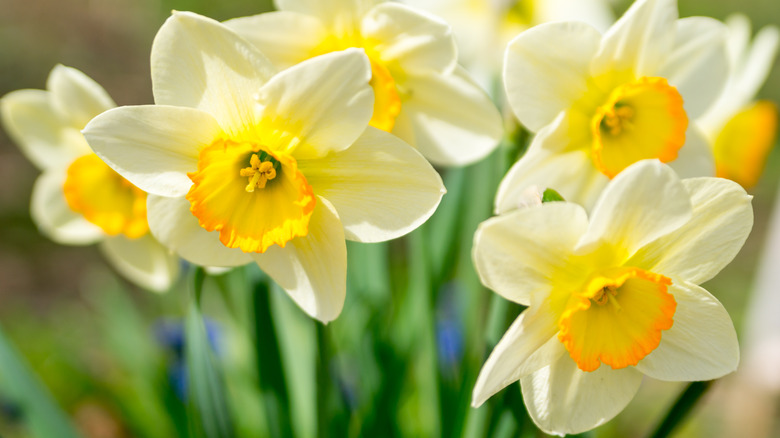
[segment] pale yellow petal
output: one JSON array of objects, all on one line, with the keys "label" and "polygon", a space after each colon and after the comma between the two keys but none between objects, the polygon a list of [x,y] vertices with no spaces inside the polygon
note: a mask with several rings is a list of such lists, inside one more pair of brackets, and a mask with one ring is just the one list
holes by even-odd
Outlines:
[{"label": "pale yellow petal", "polygon": [[369,127],[354,144],[347,149],[327,156],[321,159],[299,161],[299,168],[312,186],[315,193],[325,198],[333,204],[343,224],[347,239],[365,242],[376,242],[392,239],[408,233],[425,222],[436,209],[445,191],[442,181],[438,174],[416,150],[393,135],[377,129]]},{"label": "pale yellow petal", "polygon": [[556,336],[557,328],[554,317],[546,312],[534,311],[528,309],[521,314],[510,327],[495,347],[481,369],[472,394],[472,406],[477,408],[493,395],[507,386],[532,373],[556,361],[566,351]]},{"label": "pale yellow petal", "polygon": [[[586,251],[593,245],[610,244],[619,251],[623,251],[626,256],[630,256],[649,243],[677,230],[690,220],[692,213],[691,202],[687,191],[671,168],[656,160],[643,160],[628,167],[614,178],[603,191],[592,212],[590,220],[590,227],[578,245],[578,251]],[[650,270],[668,275],[665,271]]]},{"label": "pale yellow petal", "polygon": [[217,21],[190,12],[175,12],[163,25],[154,39],[151,56],[151,67],[153,90],[156,104],[190,107],[209,113],[217,120],[222,128],[234,138],[252,133],[257,121],[255,95],[276,71],[270,61],[254,46]]},{"label": "pale yellow petal", "polygon": [[487,220],[480,225],[474,237],[473,260],[480,278],[485,285],[507,299],[525,305],[542,302],[553,290],[569,283],[583,282],[586,273],[578,273],[578,268],[569,262],[575,247],[588,225],[586,213],[579,205],[565,202],[554,202],[538,206],[519,209]]},{"label": "pale yellow petal", "polygon": [[406,74],[420,74],[428,72],[449,73],[454,69],[457,63],[457,50],[449,25],[437,17],[401,4],[388,2],[374,7],[363,18],[361,24],[361,35],[367,40],[382,62]]},{"label": "pale yellow petal", "polygon": [[585,140],[571,138],[567,113],[561,113],[555,121],[541,130],[534,138],[527,151],[518,162],[513,165],[500,184],[495,203],[496,212],[501,213],[517,208],[519,201],[523,199],[523,193],[528,187],[535,185],[541,189],[552,188],[562,195],[565,200],[583,205],[588,211],[592,208],[609,179],[595,168],[589,151],[582,147],[573,147]]},{"label": "pale yellow petal", "polygon": [[500,113],[485,92],[468,75],[463,68],[458,67],[452,74],[446,75],[429,74],[407,78],[406,85],[409,91],[409,99],[404,102],[401,114],[407,118],[413,133],[413,139],[404,138],[433,163],[444,166],[461,166],[473,163],[485,157],[496,148],[503,135],[503,123]]},{"label": "pale yellow petal", "polygon": [[329,153],[345,149],[359,137],[368,125],[373,105],[373,93],[368,83],[371,77],[370,65],[364,51],[353,48],[316,57],[296,65],[276,75],[256,93],[257,101],[261,107],[259,130],[263,142],[273,149],[280,150],[290,149],[297,159],[320,157]]},{"label": "pale yellow petal", "polygon": [[79,131],[82,127],[77,128],[70,125],[53,109],[49,91],[26,89],[11,92],[0,99],[0,113],[4,127],[7,133],[29,160],[41,170],[65,166],[78,157],[91,152],[88,145]]},{"label": "pale yellow petal", "polygon": [[147,235],[137,239],[129,239],[123,236],[109,237],[102,243],[101,248],[109,261],[126,278],[144,288],[156,292],[165,292],[169,290],[179,275],[180,260],[174,253],[164,247],[148,233]]},{"label": "pale yellow petal", "polygon": [[726,52],[726,44],[727,28],[720,22],[714,19],[705,17],[689,17],[677,21],[676,26],[674,50],[667,54],[663,65],[657,75],[666,78],[682,95],[687,116],[692,120],[697,118],[709,108],[723,89],[729,74],[730,67]]},{"label": "pale yellow petal", "polygon": [[677,304],[672,328],[663,332],[660,345],[636,365],[637,369],[643,373],[656,379],[670,381],[699,381],[716,379],[736,370],[740,358],[737,334],[728,312],[717,299],[701,287],[679,280],[675,281],[669,289]]},{"label": "pale yellow petal", "polygon": [[578,369],[575,362],[567,355],[563,355],[551,365],[521,379],[523,398],[529,414],[537,426],[546,433],[560,435],[581,433],[594,428],[610,420],[623,410],[635,395],[642,381],[642,374],[632,367],[614,370],[607,366],[602,366],[594,372],[585,372]]},{"label": "pale yellow petal", "polygon": [[251,262],[250,256],[240,250],[224,246],[219,239],[219,232],[209,232],[198,225],[198,220],[190,211],[190,203],[183,197],[175,198],[149,195],[147,199],[147,211],[150,229],[155,238],[163,245],[189,262],[203,266],[225,267],[240,266]]},{"label": "pale yellow petal", "polygon": [[79,70],[61,65],[56,65],[47,79],[47,88],[50,93],[51,104],[55,111],[74,128],[81,129],[95,116],[106,110],[117,106],[105,90],[99,84]]},{"label": "pale yellow petal", "polygon": [[319,46],[327,36],[326,30],[318,19],[312,16],[290,11],[275,11],[247,17],[242,17],[229,20],[222,23],[257,47],[279,69],[287,68],[313,56]]},{"label": "pale yellow petal", "polygon": [[215,119],[205,112],[190,108],[154,105],[120,107],[106,112],[93,119],[84,130],[84,135],[95,152],[117,172],[138,187],[147,192],[163,196],[184,196],[192,184],[186,173],[196,171],[199,150],[213,142],[222,132]]},{"label": "pale yellow petal", "polygon": [[65,169],[52,169],[45,172],[37,179],[33,188],[31,203],[31,215],[41,232],[57,243],[69,245],[84,245],[91,244],[103,239],[105,235],[101,228],[89,222],[81,215],[71,210],[64,196],[63,187],[65,180]]},{"label": "pale yellow petal", "polygon": [[508,101],[519,121],[532,132],[537,132],[556,118],[560,112],[568,108],[588,90],[587,80],[590,76],[589,68],[591,60],[598,49],[601,37],[598,31],[586,24],[578,22],[560,22],[540,25],[522,33],[508,44],[504,60],[503,79]]},{"label": "pale yellow petal", "polygon": [[675,23],[678,18],[677,0],[638,0],[632,4],[628,11],[605,33],[598,53],[591,64],[594,77],[610,71],[632,71],[636,77],[655,76],[674,47],[675,41]]},{"label": "pale yellow petal", "polygon": [[742,247],[753,226],[753,215],[750,196],[736,182],[718,178],[695,178],[683,180],[682,184],[691,200],[693,211],[691,219],[672,233],[650,243],[637,252],[628,263],[634,266],[674,278],[680,278],[695,284],[700,284],[712,278],[734,258]]},{"label": "pale yellow petal", "polygon": [[275,2],[278,9],[285,11],[292,11],[313,16],[318,18],[330,28],[341,33],[346,33],[358,29],[360,18],[364,16],[373,6],[385,0],[276,0]]},{"label": "pale yellow petal", "polygon": [[264,253],[255,253],[251,255],[260,267],[264,271],[289,294],[292,299],[308,314],[324,323],[331,321],[339,315],[343,306],[346,293],[346,247],[343,228],[336,211],[325,198],[319,198],[309,224],[309,234],[304,237],[298,237],[288,242],[284,248],[272,246]]},{"label": "pale yellow petal", "polygon": [[685,134],[685,144],[679,151],[676,159],[667,164],[677,173],[680,178],[690,178],[706,176],[715,176],[716,168],[715,163],[715,159],[712,146],[707,139],[700,131],[696,124],[689,124]]}]

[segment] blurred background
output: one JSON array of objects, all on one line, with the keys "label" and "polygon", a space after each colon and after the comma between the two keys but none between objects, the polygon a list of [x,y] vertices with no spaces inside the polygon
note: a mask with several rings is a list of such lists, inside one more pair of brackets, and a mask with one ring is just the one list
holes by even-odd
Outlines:
[{"label": "blurred background", "polygon": [[[0,129],[0,325],[81,431],[88,437],[182,436],[186,427],[180,415],[186,395],[186,378],[181,367],[182,324],[188,298],[182,284],[163,296],[140,291],[113,274],[96,247],[66,247],[47,240],[37,230],[29,215],[30,192],[38,173]],[[190,10],[220,20],[271,10],[271,0],[0,0],[0,96],[21,88],[45,88],[48,73],[56,63],[78,68],[101,84],[120,106],[152,103],[148,55],[155,33],[172,10]],[[764,391],[751,393],[745,389],[761,383],[730,376],[717,383],[676,436],[780,436],[777,395]],[[747,244],[734,262],[705,287],[724,303],[742,336],[758,262],[765,246],[767,227],[780,180],[780,153],[775,147],[759,185],[749,191],[754,195],[755,225]],[[645,382],[637,397],[617,419],[596,430],[593,436],[638,436],[651,429],[684,387],[680,384]],[[226,357],[238,357],[240,366],[226,365],[226,374],[247,372],[241,360],[252,340],[241,338],[241,323],[224,291],[227,284],[241,284],[241,278],[260,274],[246,272],[224,277],[217,285],[223,300],[203,309],[214,320],[206,324],[218,355],[223,347]],[[780,25],[780,9],[776,0],[679,0],[680,16],[705,15],[721,19],[736,11],[749,15],[755,31],[768,24]],[[342,377],[337,392],[349,403],[349,393],[365,383],[346,379],[362,361],[352,357],[370,338],[345,341],[350,324],[368,328],[368,322],[355,323],[344,315],[332,326],[333,366]],[[437,301],[437,342],[440,364],[450,355],[460,360],[464,327],[447,325],[453,320],[447,298]],[[399,406],[396,416],[379,421],[376,414],[347,415],[346,428],[354,436],[372,428],[380,430],[388,424],[416,417]],[[0,437],[28,436],[20,425],[18,408],[0,392]],[[317,425],[306,415],[320,403],[298,387],[290,388],[292,400],[302,400],[295,436],[312,436]],[[292,344],[314,342],[313,329],[283,295],[272,295],[274,310],[301,322],[302,337],[289,334]],[[758,97],[780,102],[780,66],[776,65]],[[260,401],[253,392],[236,390],[230,395],[250,414]],[[385,364],[380,351],[372,361],[377,368],[355,374],[381,382]],[[239,430],[260,431],[272,420],[243,418]],[[389,428],[407,434],[447,431],[421,427]],[[464,293],[463,284],[454,282],[439,297]],[[378,403],[366,409],[356,400],[345,412],[382,408]],[[614,8],[618,15],[628,7],[628,1],[615,1]],[[455,365],[438,369],[444,374],[458,371]],[[355,350],[338,354],[343,345],[354,345]],[[303,371],[313,381],[313,371]],[[350,247],[354,254],[363,249]]]}]

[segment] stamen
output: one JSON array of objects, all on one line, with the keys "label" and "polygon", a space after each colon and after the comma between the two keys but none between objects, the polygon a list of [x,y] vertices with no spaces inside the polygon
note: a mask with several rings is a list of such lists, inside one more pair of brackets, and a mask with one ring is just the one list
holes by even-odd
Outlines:
[{"label": "stamen", "polygon": [[240,170],[240,176],[249,178],[249,182],[245,189],[248,192],[254,192],[255,188],[264,189],[268,180],[273,180],[277,175],[273,158],[266,154],[263,154],[268,161],[262,161],[258,154],[252,154],[250,161],[250,167],[244,168]]},{"label": "stamen", "polygon": [[598,305],[604,305],[609,301],[618,306],[619,306],[614,298],[617,294],[617,287],[612,285],[603,287],[598,294],[591,299]]},{"label": "stamen", "polygon": [[616,104],[614,108],[610,109],[604,116],[603,121],[602,128],[606,128],[612,136],[618,136],[625,130],[629,130],[633,128],[631,121],[634,115],[634,109],[627,105],[622,105]]}]

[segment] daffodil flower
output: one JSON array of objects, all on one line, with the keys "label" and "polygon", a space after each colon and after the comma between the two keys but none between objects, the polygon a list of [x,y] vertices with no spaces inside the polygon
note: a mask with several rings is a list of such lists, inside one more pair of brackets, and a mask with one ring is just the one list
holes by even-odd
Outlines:
[{"label": "daffodil flower", "polygon": [[574,20],[586,22],[599,30],[605,30],[615,21],[607,0],[418,0],[410,0],[406,3],[425,9],[446,20],[452,27],[458,44],[459,60],[485,87],[491,86],[491,81],[500,74],[503,52],[508,42],[521,32],[533,26],[548,22],[566,20]]},{"label": "daffodil flower", "polygon": [[753,101],[759,89],[766,80],[778,51],[780,36],[777,26],[768,26],[760,30],[751,43],[750,39],[751,31],[750,23],[746,16],[734,15],[727,20],[729,35],[727,45],[731,71],[726,87],[712,106],[697,122],[712,144],[715,158],[716,176],[732,179],[747,188],[754,186],[758,181],[769,152],[775,141],[778,121],[778,112],[776,104],[767,100]]},{"label": "daffodil flower", "polygon": [[2,120],[6,130],[30,161],[43,172],[34,185],[31,204],[32,217],[42,232],[56,242],[68,245],[84,245],[100,242],[102,251],[119,273],[143,287],[157,291],[166,291],[178,275],[179,260],[150,235],[146,215],[146,194],[116,173],[92,152],[80,131],[96,115],[115,106],[114,102],[100,85],[78,70],[58,64],[50,73],[47,83],[47,90],[20,90],[9,93],[1,99]]},{"label": "daffodil flower", "polygon": [[368,242],[384,241],[407,233],[423,223],[434,211],[445,191],[440,178],[427,161],[412,147],[391,134],[368,126],[373,100],[370,63],[362,50],[350,49],[310,59],[280,73],[259,50],[221,23],[192,13],[178,12],[168,19],[154,39],[151,58],[153,90],[156,105],[122,107],[105,112],[91,121],[84,132],[89,143],[115,170],[149,193],[148,212],[151,231],[160,241],[193,263],[211,266],[238,266],[254,261],[281,286],[304,311],[326,323],[341,312],[346,290],[346,239]]},{"label": "daffodil flower", "polygon": [[710,279],[735,257],[749,234],[753,220],[750,198],[738,184],[726,179],[704,177],[681,180],[672,169],[656,160],[644,160],[625,169],[606,186],[589,217],[584,208],[571,202],[552,202],[516,210],[483,222],[475,235],[474,262],[483,283],[506,299],[528,306],[503,336],[483,366],[472,394],[475,407],[503,388],[519,379],[528,413],[543,431],[557,434],[578,433],[600,425],[618,414],[635,395],[643,375],[666,381],[690,381],[715,379],[735,370],[739,359],[737,336],[727,312],[717,299],[698,285]]},{"label": "daffodil flower", "polygon": [[370,83],[375,96],[371,126],[393,133],[415,147],[435,165],[458,166],[472,163],[484,157],[498,145],[503,133],[501,116],[486,94],[457,63],[457,52],[449,26],[437,18],[403,5],[372,0],[277,0],[278,11],[230,20],[225,24],[256,45],[278,68],[286,68],[317,55],[354,47],[364,49],[370,61],[372,74]]},{"label": "daffodil flower", "polygon": [[728,64],[725,52],[726,27],[721,23],[711,18],[695,17],[677,19],[676,0],[639,0],[603,36],[588,24],[573,22],[545,23],[520,34],[507,48],[504,71],[505,88],[513,111],[522,124],[537,134],[527,153],[516,163],[502,183],[497,196],[496,208],[499,213],[513,207],[516,195],[531,184],[555,188],[566,199],[592,207],[601,189],[621,171],[636,161],[655,158],[668,163],[683,176],[712,176],[714,172],[712,152],[706,140],[692,122],[706,110],[721,90],[728,74]]}]

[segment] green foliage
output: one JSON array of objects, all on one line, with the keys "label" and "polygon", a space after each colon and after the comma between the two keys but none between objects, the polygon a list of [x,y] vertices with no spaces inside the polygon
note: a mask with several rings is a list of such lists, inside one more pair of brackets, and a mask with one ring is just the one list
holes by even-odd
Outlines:
[{"label": "green foliage", "polygon": [[185,328],[185,354],[189,372],[188,387],[190,400],[188,412],[193,435],[207,438],[230,438],[235,436],[233,424],[227,402],[224,379],[221,368],[214,355],[199,306],[203,287],[204,273],[202,268],[196,268],[193,274],[192,287],[193,298],[190,303]]},{"label": "green foliage", "polygon": [[77,438],[82,437],[73,427],[66,413],[64,413],[18,353],[14,346],[9,342],[2,330],[0,330],[0,387],[4,396],[18,408],[22,421],[33,437],[38,438],[51,438],[55,437],[68,438]]}]

